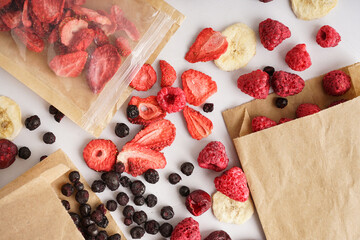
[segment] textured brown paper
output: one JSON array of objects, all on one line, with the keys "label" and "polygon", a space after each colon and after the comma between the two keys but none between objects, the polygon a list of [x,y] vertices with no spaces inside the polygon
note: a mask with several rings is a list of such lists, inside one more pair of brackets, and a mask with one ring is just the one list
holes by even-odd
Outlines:
[{"label": "textured brown paper", "polygon": [[256,100],[222,113],[230,135],[233,139],[242,166],[248,180],[249,187],[263,228],[267,239],[360,239],[360,229],[357,225],[360,221],[360,154],[360,129],[358,128],[360,116],[360,100],[359,96],[360,65],[356,64],[342,69],[351,75],[353,86],[351,92],[347,94],[346,99],[357,97],[352,100],[322,111],[316,114],[295,120],[251,134],[251,119],[255,116],[262,115],[267,116],[277,121],[282,117],[292,117],[298,104],[305,102],[315,103],[324,108],[335,99],[324,94],[321,85],[322,76],[306,81],[306,86],[301,95],[288,98],[290,105],[281,111],[273,106],[274,94],[265,100]]},{"label": "textured brown paper", "polygon": [[[92,117],[91,105],[101,94],[97,95],[92,93],[87,85],[84,74],[76,78],[60,78],[56,77],[47,64],[47,57],[43,54],[35,53],[30,51],[20,50],[9,32],[0,33],[0,66],[48,102],[57,108],[78,125],[96,137],[100,135],[102,131],[108,124],[116,112],[129,96],[133,90],[128,86],[117,97],[117,101],[107,103],[109,111],[107,114],[102,114],[91,121],[87,117]],[[118,4],[123,7],[125,12],[130,15],[136,16],[143,14],[149,15],[150,11],[159,11],[168,14],[174,23],[165,36],[158,36],[163,38],[156,50],[152,53],[147,62],[151,64],[156,58],[162,49],[179,27],[185,18],[184,16],[162,0],[136,0],[132,1],[118,0],[105,1],[89,0],[85,6],[97,9],[105,9],[114,4]],[[140,25],[138,28],[141,33],[147,30]],[[90,124],[85,127],[83,122],[88,120]],[[132,9],[128,2],[132,2],[135,7]],[[142,5],[144,1],[148,2],[149,6]]]},{"label": "textured brown paper", "polygon": [[[61,194],[61,186],[65,183],[69,182],[68,177],[69,172],[77,169],[63,151],[59,150],[7,185],[0,190],[0,210],[1,216],[0,221],[1,231],[0,238],[5,240],[14,239],[30,240],[39,239],[65,240],[72,239],[84,239],[81,234],[77,229],[70,216],[64,208],[61,202],[63,198],[70,202],[71,212],[78,212],[78,204],[75,200],[74,196],[66,197]],[[81,177],[81,181],[90,194],[89,203],[93,208],[101,203],[100,199],[93,193],[83,177]],[[109,213],[105,214],[110,222],[106,230],[110,234],[119,233],[124,240],[125,238]]]}]

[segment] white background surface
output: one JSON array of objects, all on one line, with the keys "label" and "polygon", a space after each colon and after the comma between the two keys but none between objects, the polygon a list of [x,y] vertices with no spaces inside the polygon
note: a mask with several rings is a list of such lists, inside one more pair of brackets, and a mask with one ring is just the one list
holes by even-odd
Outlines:
[{"label": "white background surface", "polygon": [[[236,86],[236,80],[240,75],[272,64],[276,69],[293,72],[284,62],[285,53],[298,43],[305,43],[312,59],[312,67],[298,74],[305,79],[360,61],[360,33],[359,29],[360,17],[360,1],[356,0],[339,1],[338,6],[322,19],[310,21],[303,21],[296,18],[292,11],[288,0],[276,0],[265,4],[255,0],[168,0],[168,2],[187,16],[185,22],[164,49],[153,65],[159,74],[158,59],[165,59],[176,69],[179,77],[184,70],[192,68],[203,72],[211,76],[217,83],[219,91],[207,101],[215,103],[215,110],[211,113],[203,113],[215,123],[213,133],[206,139],[199,141],[192,139],[188,133],[182,113],[169,114],[166,118],[172,121],[177,128],[177,136],[172,146],[167,148],[163,151],[168,163],[165,169],[159,171],[160,175],[160,182],[154,185],[146,184],[147,189],[146,193],[154,193],[159,199],[158,205],[151,209],[144,206],[135,209],[142,209],[148,213],[149,218],[164,222],[159,214],[161,206],[170,205],[174,207],[175,217],[169,221],[175,226],[181,219],[192,216],[184,207],[184,200],[178,193],[178,188],[183,185],[189,186],[191,190],[202,189],[212,194],[216,191],[212,180],[220,174],[199,167],[196,161],[198,154],[207,143],[214,140],[218,140],[224,143],[230,160],[229,168],[235,165],[239,166],[237,155],[227,132],[220,112],[253,99],[242,93]],[[60,147],[66,152],[90,184],[101,176],[87,167],[82,158],[82,151],[84,147],[93,137],[78,127],[65,117],[59,125],[48,112],[48,104],[26,87],[6,72],[0,68],[0,95],[5,95],[14,99],[21,107],[24,121],[27,116],[37,114],[41,119],[42,125],[36,130],[32,132],[24,128],[14,141],[19,147],[26,146],[32,150],[32,156],[27,160],[17,159],[12,166],[4,170],[0,170],[0,188],[5,185],[39,162],[39,158],[43,155],[49,155]],[[184,56],[197,35],[203,28],[210,27],[220,32],[228,26],[241,21],[254,29],[257,35],[257,54],[245,68],[232,72],[224,72],[218,69],[213,62],[191,64],[184,60]],[[200,224],[201,233],[204,239],[211,231],[222,229],[229,233],[232,239],[265,239],[257,216],[255,215],[243,225],[236,225],[221,223],[214,218],[211,209],[201,216],[195,218]],[[261,44],[258,37],[258,24],[269,17],[282,22],[290,28],[292,36],[271,52],[265,49]],[[100,137],[113,140],[119,149],[137,133],[140,127],[129,123],[125,116],[126,103],[117,113]],[[325,24],[331,25],[340,33],[342,40],[336,48],[324,49],[316,44],[315,37],[318,29]],[[118,138],[114,133],[114,127],[117,122],[124,122],[129,125],[131,131],[129,136],[123,139]],[[184,161],[189,161],[195,164],[194,173],[188,177],[181,174],[180,166]],[[123,225],[123,217],[119,209],[112,215],[128,238],[131,239],[128,228]],[[52,145],[47,145],[42,142],[42,134],[48,131],[53,131],[58,140]],[[183,179],[179,184],[174,186],[168,183],[167,176],[173,172],[179,173]],[[134,91],[133,95],[142,96],[155,95],[160,89],[160,83],[156,84],[150,91],[143,93]],[[108,190],[98,195],[105,202],[110,199],[114,199],[118,191],[112,192]],[[146,234],[143,239],[162,239],[160,234],[153,236]],[[181,86],[179,78],[174,86]],[[202,111],[200,107],[195,109]],[[144,181],[143,177],[138,178]]]}]

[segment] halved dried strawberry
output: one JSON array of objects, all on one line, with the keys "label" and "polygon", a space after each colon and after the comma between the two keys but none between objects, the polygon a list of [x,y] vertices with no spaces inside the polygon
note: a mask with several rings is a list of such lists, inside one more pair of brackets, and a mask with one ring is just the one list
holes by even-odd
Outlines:
[{"label": "halved dried strawberry", "polygon": [[49,23],[44,23],[42,22],[33,15],[31,16],[32,22],[32,29],[35,34],[36,32],[36,35],[42,38],[45,38],[48,34],[50,30],[50,26]]},{"label": "halved dried strawberry", "polygon": [[115,164],[116,160],[117,150],[116,145],[110,140],[100,139],[97,139],[90,141],[86,146],[83,151],[83,157],[86,163],[89,167],[90,168],[96,171],[108,171],[112,170],[114,164]]},{"label": "halved dried strawberry", "polygon": [[17,11],[10,10],[5,12],[1,15],[1,17],[2,21],[11,29],[15,28],[20,24],[21,20],[21,11],[17,10]]},{"label": "halved dried strawberry", "polygon": [[138,91],[146,91],[150,89],[155,83],[157,79],[156,73],[152,66],[149,64],[144,64],[141,68],[137,74],[132,80],[130,84],[131,87]]},{"label": "halved dried strawberry", "polygon": [[98,24],[98,25],[104,32],[107,36],[114,34],[117,29],[117,25],[115,17],[111,14],[110,14],[103,10],[97,10],[98,13],[110,19],[111,23],[112,24],[106,25]]},{"label": "halved dried strawberry", "polygon": [[31,27],[32,23],[30,18],[29,15],[29,0],[25,0],[23,5],[22,16],[22,22],[25,27]]},{"label": "halved dried strawberry", "polygon": [[95,49],[95,50],[92,54],[87,73],[87,81],[89,86],[93,93],[100,93],[105,86],[106,83],[114,76],[121,64],[121,58],[117,51],[116,47],[110,44],[106,44]]},{"label": "halved dried strawberry", "polygon": [[101,25],[111,25],[111,20],[107,17],[100,14],[96,11],[91,9],[86,8],[75,5],[74,5],[72,9],[75,13],[76,14],[82,16],[86,16],[88,21],[92,21]]},{"label": "halved dried strawberry", "polygon": [[173,84],[177,77],[176,72],[172,66],[167,62],[164,60],[160,60],[159,62],[162,75],[161,80],[161,87],[169,87]]},{"label": "halved dried strawberry", "polygon": [[65,1],[66,0],[31,0],[30,2],[30,6],[36,17],[42,22],[46,23],[50,23],[57,19],[59,15],[61,15],[63,12]]},{"label": "halved dried strawberry", "polygon": [[60,39],[58,25],[51,31],[51,32],[48,37],[48,43],[52,44],[56,42]]},{"label": "halved dried strawberry", "polygon": [[107,35],[105,34],[103,30],[94,24],[90,24],[92,25],[89,25],[89,28],[93,29],[95,33],[94,42],[97,46],[102,46],[106,44],[109,44],[109,39]]},{"label": "halved dried strawberry", "polygon": [[11,30],[1,19],[0,17],[0,32],[6,32]]},{"label": "halved dried strawberry", "polygon": [[33,32],[30,30],[25,30],[21,28],[16,28],[13,30],[13,34],[30,50],[36,52],[42,52],[44,48],[44,41]]},{"label": "halved dried strawberry", "polygon": [[213,81],[211,77],[199,71],[191,69],[184,72],[181,77],[182,79],[183,88],[185,93],[187,102],[192,105],[197,106],[203,104],[206,100],[208,98],[212,95],[217,92],[217,85],[215,81]]},{"label": "halved dried strawberry", "polygon": [[164,148],[171,145],[175,138],[176,134],[176,129],[174,125],[168,120],[164,119],[152,123],[147,126],[136,135],[129,143],[136,143],[140,145],[157,151],[161,151]]},{"label": "halved dried strawberry", "polygon": [[84,28],[75,33],[73,37],[69,46],[69,50],[72,51],[84,51],[89,47],[92,42],[94,38],[95,34],[94,30],[88,28]]},{"label": "halved dried strawberry", "polygon": [[130,55],[132,51],[131,47],[130,46],[129,42],[126,38],[122,37],[118,37],[115,42],[115,46],[117,47],[119,52],[121,56],[126,57]]},{"label": "halved dried strawberry", "polygon": [[166,165],[166,161],[165,157],[162,153],[148,148],[135,143],[127,143],[119,153],[117,157],[117,162],[122,162],[125,166],[125,171],[135,177],[142,174],[149,169],[163,169]]},{"label": "halved dried strawberry", "polygon": [[80,75],[83,70],[87,60],[88,55],[87,52],[83,51],[79,51],[77,52],[71,53],[63,55],[60,55],[56,56],[50,61],[49,66],[54,72],[57,76],[66,77],[76,77]]},{"label": "halved dried strawberry", "polygon": [[199,140],[206,137],[211,134],[213,127],[211,120],[210,120],[204,116],[199,112],[187,106],[186,106],[183,111],[184,116],[186,121],[188,130],[193,139]]},{"label": "halved dried strawberry", "polygon": [[80,31],[82,29],[88,28],[88,23],[85,21],[81,19],[78,19],[70,17],[68,18],[64,18],[60,24],[59,27],[59,31],[61,43],[62,43],[66,46],[69,46],[76,32]]},{"label": "halved dried strawberry", "polygon": [[139,116],[135,118],[128,118],[129,121],[134,124],[141,124],[146,126],[152,122],[162,119],[166,116],[166,112],[160,107],[156,99],[156,96],[150,96],[146,98],[142,98],[135,96],[133,96],[130,101],[128,105],[136,105],[139,111]]},{"label": "halved dried strawberry", "polygon": [[123,12],[118,5],[113,5],[111,9],[111,13],[115,18],[117,25],[117,30],[123,30],[128,36],[128,37],[134,41],[138,41],[140,38],[141,37],[139,32],[134,23],[129,20],[125,17]]},{"label": "halved dried strawberry", "polygon": [[1,9],[5,7],[11,3],[13,1],[11,0],[0,0],[0,9]]}]

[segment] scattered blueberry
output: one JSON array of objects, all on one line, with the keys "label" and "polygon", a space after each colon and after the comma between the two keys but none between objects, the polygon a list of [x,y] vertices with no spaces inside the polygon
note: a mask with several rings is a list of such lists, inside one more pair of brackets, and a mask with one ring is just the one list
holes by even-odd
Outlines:
[{"label": "scattered blueberry", "polygon": [[40,161],[45,160],[43,159],[47,158],[47,155],[44,155],[40,157]]},{"label": "scattered blueberry", "polygon": [[121,235],[117,233],[108,237],[108,240],[121,240]]},{"label": "scattered blueberry", "polygon": [[86,217],[90,215],[91,211],[91,206],[88,204],[81,204],[79,207],[79,211],[81,216],[84,217]]},{"label": "scattered blueberry", "polygon": [[145,198],[142,196],[136,196],[133,201],[135,205],[140,206],[144,205],[145,201]]},{"label": "scattered blueberry", "polygon": [[163,219],[168,220],[172,218],[173,218],[174,214],[173,208],[170,206],[166,206],[162,208],[161,211],[161,215]]},{"label": "scattered blueberry", "polygon": [[124,223],[126,226],[130,226],[133,222],[132,218],[131,217],[128,217],[124,218]]},{"label": "scattered blueberry", "polygon": [[142,211],[138,211],[134,212],[133,217],[133,221],[139,225],[140,225],[146,222],[147,220],[147,215],[144,211],[140,210]]},{"label": "scattered blueberry", "polygon": [[148,207],[152,208],[153,207],[157,204],[157,198],[154,194],[150,194],[146,197],[145,201]]},{"label": "scattered blueberry", "polygon": [[87,202],[89,198],[89,192],[86,190],[81,190],[77,192],[75,196],[76,201],[81,204],[83,204],[87,203]]},{"label": "scattered blueberry", "polygon": [[[267,73],[268,73],[268,74],[270,77],[274,74],[275,70],[274,68],[270,66],[265,66],[267,67],[264,67],[263,71]],[[270,0],[266,0],[268,1]]]},{"label": "scattered blueberry", "polygon": [[114,172],[121,174],[125,171],[125,166],[122,162],[118,162],[114,164]]},{"label": "scattered blueberry", "polygon": [[106,185],[104,181],[100,180],[96,180],[92,183],[91,187],[92,191],[96,193],[100,193],[104,191],[106,187]]},{"label": "scattered blueberry", "polygon": [[133,119],[139,116],[139,111],[136,105],[128,105],[127,110],[127,116],[128,118]]},{"label": "scattered blueberry", "polygon": [[36,115],[29,117],[25,120],[25,127],[31,131],[32,131],[38,128],[41,124],[40,118]]},{"label": "scattered blueberry", "polygon": [[60,123],[64,116],[65,116],[62,112],[58,111],[54,116],[55,121],[59,123]]},{"label": "scattered blueberry", "polygon": [[131,237],[134,239],[139,239],[143,237],[145,233],[145,232],[144,228],[143,228],[139,226],[135,226],[137,227],[133,227],[130,231]]},{"label": "scattered blueberry", "polygon": [[94,237],[98,234],[99,230],[98,232],[98,227],[94,224],[90,224],[92,225],[89,225],[86,229],[87,234]]},{"label": "scattered blueberry", "polygon": [[106,231],[102,230],[101,232],[100,230],[95,239],[98,240],[107,240],[108,239],[108,235]]},{"label": "scattered blueberry", "polygon": [[115,132],[116,136],[121,137],[119,138],[123,138],[129,135],[129,127],[124,123],[117,123],[115,128]]},{"label": "scattered blueberry", "polygon": [[286,107],[288,103],[288,100],[285,98],[278,97],[277,99],[276,97],[275,103],[278,108],[282,108],[281,109]]},{"label": "scattered blueberry", "polygon": [[44,143],[49,144],[53,144],[56,140],[56,139],[55,135],[51,132],[48,132],[43,135],[43,139]]},{"label": "scattered blueberry", "polygon": [[116,201],[112,200],[108,200],[106,204],[106,208],[110,211],[115,211],[117,209],[117,205]]},{"label": "scattered blueberry", "polygon": [[179,192],[181,196],[186,197],[190,194],[190,189],[186,186],[182,186],[181,188],[180,186]]},{"label": "scattered blueberry", "polygon": [[137,181],[132,182],[132,185],[131,183],[130,189],[134,196],[140,196],[144,194],[145,192],[146,187],[145,186],[140,180],[135,180]]},{"label": "scattered blueberry", "polygon": [[59,110],[52,105],[50,105],[49,108],[49,112],[51,115],[55,115],[58,111]]},{"label": "scattered blueberry", "polygon": [[111,172],[107,172],[103,174],[102,173],[102,178],[107,186],[111,191],[114,191],[118,189],[120,185],[120,180],[116,172],[110,171]]},{"label": "scattered blueberry", "polygon": [[80,216],[76,213],[72,212],[69,212],[70,215],[75,225],[78,226],[80,225],[80,220],[81,220]]},{"label": "scattered blueberry", "polygon": [[153,220],[152,220],[145,222],[145,223],[144,227],[146,232],[153,235],[157,234],[159,231],[160,225],[157,221]]},{"label": "scattered blueberry", "polygon": [[116,200],[119,204],[119,205],[123,206],[127,206],[125,205],[129,202],[129,198],[128,196],[125,192],[121,192],[117,194],[116,199]]},{"label": "scattered blueberry", "polygon": [[126,176],[122,176],[120,179],[120,184],[124,187],[126,188],[130,186],[131,184],[131,180]]},{"label": "scattered blueberry", "polygon": [[66,200],[62,200],[62,202],[61,200],[62,204],[67,211],[70,210],[70,203]]},{"label": "scattered blueberry", "polygon": [[91,219],[88,215],[87,217],[83,217],[81,221],[81,223],[83,227],[87,227],[91,225],[91,224],[95,224],[96,223],[92,220]]},{"label": "scattered blueberry", "polygon": [[171,224],[167,223],[163,223],[160,227],[160,229],[159,229],[162,236],[166,238],[167,238],[171,236],[173,230],[173,226]]},{"label": "scattered blueberry", "polygon": [[186,162],[182,164],[181,167],[181,171],[184,175],[189,176],[191,175],[194,169],[194,165],[193,164],[189,162]]},{"label": "scattered blueberry", "polygon": [[172,184],[177,184],[181,179],[180,175],[176,173],[171,173],[168,178],[169,182]]},{"label": "scattered blueberry", "polygon": [[72,195],[74,191],[74,187],[69,183],[64,184],[61,188],[61,191],[64,196],[68,197]]},{"label": "scattered blueberry", "polygon": [[21,158],[26,160],[27,159],[31,156],[31,152],[29,148],[25,147],[21,147],[18,151],[18,156]]},{"label": "scattered blueberry", "polygon": [[157,183],[159,180],[159,176],[158,172],[154,169],[149,169],[144,173],[144,177],[147,182],[153,184]]},{"label": "scattered blueberry", "polygon": [[123,212],[123,216],[127,218],[132,217],[134,213],[135,212],[134,207],[130,206],[132,205],[128,205],[124,207]]},{"label": "scattered blueberry", "polygon": [[214,109],[214,104],[212,103],[205,103],[203,106],[203,111],[207,113],[210,112],[212,112]]},{"label": "scattered blueberry", "polygon": [[74,183],[74,186],[77,191],[79,191],[84,190],[84,184],[82,182],[78,181]]},{"label": "scattered blueberry", "polygon": [[69,173],[69,180],[73,183],[74,183],[80,180],[80,175],[78,171],[73,171]]}]

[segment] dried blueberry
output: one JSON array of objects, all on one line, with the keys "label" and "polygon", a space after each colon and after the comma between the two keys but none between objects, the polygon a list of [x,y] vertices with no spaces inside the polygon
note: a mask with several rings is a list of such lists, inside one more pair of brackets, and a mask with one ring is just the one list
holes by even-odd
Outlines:
[{"label": "dried blueberry", "polygon": [[131,184],[131,180],[126,176],[122,176],[120,179],[120,184],[124,187],[126,188],[130,186]]},{"label": "dried blueberry", "polygon": [[95,239],[98,240],[107,240],[108,239],[108,235],[106,231],[102,230],[101,232],[100,230]]},{"label": "dried blueberry", "polygon": [[86,217],[90,215],[91,211],[91,206],[88,204],[81,204],[79,207],[79,211],[81,216],[84,217]]},{"label": "dried blueberry", "polygon": [[124,218],[124,223],[126,226],[130,226],[133,222],[132,218],[131,217],[128,217]]},{"label": "dried blueberry", "polygon": [[[267,67],[264,67],[263,71],[267,73],[270,77],[274,74],[275,70],[274,67],[270,66],[265,66]],[[268,1],[270,0],[266,0]]]},{"label": "dried blueberry", "polygon": [[134,204],[138,206],[140,206],[144,205],[145,201],[145,198],[142,196],[136,196],[133,201],[134,201]]},{"label": "dried blueberry", "polygon": [[137,227],[133,227],[130,231],[131,237],[134,239],[139,239],[143,237],[145,233],[145,232],[144,228],[143,228],[139,226],[135,226]]},{"label": "dried blueberry", "polygon": [[110,211],[115,211],[117,209],[117,205],[116,201],[112,200],[108,200],[106,204],[106,208]]},{"label": "dried blueberry", "polygon": [[127,116],[128,118],[133,119],[139,116],[139,111],[136,105],[128,105],[127,110]]},{"label": "dried blueberry", "polygon": [[64,116],[65,116],[62,112],[58,111],[59,112],[55,113],[54,118],[56,122],[60,123]]},{"label": "dried blueberry", "polygon": [[84,190],[84,184],[79,181],[78,181],[73,184],[76,190],[79,191]]},{"label": "dried blueberry", "polygon": [[18,156],[21,158],[26,160],[27,159],[31,156],[31,152],[29,148],[25,147],[20,147],[22,148],[19,148],[18,152]]},{"label": "dried blueberry", "polygon": [[51,132],[48,132],[43,135],[43,139],[44,143],[49,144],[53,144],[56,140],[56,139],[55,135]]},{"label": "dried blueberry", "polygon": [[120,185],[120,180],[116,172],[110,171],[111,172],[107,172],[103,174],[102,173],[102,178],[107,186],[111,191],[114,191],[118,189]]},{"label": "dried blueberry", "polygon": [[108,237],[108,240],[121,240],[121,235],[117,233]]},{"label": "dried blueberry", "polygon": [[168,220],[172,218],[173,218],[174,214],[173,208],[170,206],[166,206],[162,208],[161,211],[161,215],[163,219]]},{"label": "dried blueberry", "polygon": [[286,107],[288,103],[288,100],[285,98],[278,97],[277,99],[276,97],[275,103],[276,107],[281,108],[281,109]]},{"label": "dried blueberry", "polygon": [[39,127],[41,124],[40,118],[36,115],[29,117],[25,120],[25,127],[31,131],[32,131]]},{"label": "dried blueberry", "polygon": [[90,218],[91,216],[91,220],[92,220],[97,224],[98,224],[103,220],[104,216],[105,215],[101,212],[103,211],[97,210],[96,210],[92,212]]},{"label": "dried blueberry", "polygon": [[80,216],[76,213],[72,212],[69,212],[70,215],[75,225],[78,226],[80,225],[80,220],[81,220]]},{"label": "dried blueberry", "polygon": [[181,179],[180,175],[176,173],[171,173],[168,178],[169,182],[172,184],[177,184]]},{"label": "dried blueberry", "polygon": [[160,227],[160,229],[159,229],[162,236],[166,238],[167,238],[171,236],[173,230],[173,226],[171,224],[167,223],[163,223]]},{"label": "dried blueberry", "polygon": [[87,234],[94,237],[98,234],[99,230],[98,232],[98,227],[94,224],[90,224],[92,225],[89,225],[86,229]]},{"label": "dried blueberry", "polygon": [[153,207],[157,204],[157,198],[154,194],[150,194],[146,197],[145,201],[148,207],[152,208]]},{"label": "dried blueberry", "polygon": [[190,189],[186,186],[182,186],[181,188],[180,186],[179,192],[181,196],[186,197],[190,194]]},{"label": "dried blueberry", "polygon": [[115,129],[115,133],[118,137],[123,138],[129,135],[129,127],[124,123],[117,123]]},{"label": "dried blueberry", "polygon": [[58,111],[59,110],[52,105],[50,105],[49,108],[49,113],[52,115],[56,114]]},{"label": "dried blueberry", "polygon": [[81,204],[83,204],[87,203],[87,202],[89,198],[89,194],[87,190],[81,190],[77,192],[75,196],[76,201]]},{"label": "dried blueberry", "polygon": [[69,180],[73,183],[74,183],[80,180],[80,175],[78,171],[73,171],[69,173]]},{"label": "dried blueberry", "polygon": [[107,217],[105,216],[104,216],[101,222],[97,223],[98,226],[102,228],[106,228],[108,226],[109,222]]},{"label": "dried blueberry", "polygon": [[134,213],[135,212],[134,207],[130,206],[132,205],[128,205],[124,207],[123,212],[123,216],[127,218],[132,217]]},{"label": "dried blueberry", "polygon": [[203,111],[207,113],[210,112],[212,112],[214,109],[214,104],[212,103],[205,103],[203,106]]},{"label": "dried blueberry", "polygon": [[98,205],[96,209],[100,211],[104,214],[106,214],[107,211],[105,205],[101,203],[101,204]]},{"label": "dried blueberry", "polygon": [[157,183],[159,180],[159,176],[158,172],[154,169],[149,169],[144,173],[144,177],[147,182],[153,184]]},{"label": "dried blueberry", "polygon": [[114,172],[121,174],[125,171],[125,166],[122,162],[118,162],[114,164]]},{"label": "dried blueberry", "polygon": [[47,155],[44,155],[40,157],[40,161],[45,160],[43,159],[47,158]]},{"label": "dried blueberry", "polygon": [[74,187],[69,183],[64,184],[61,188],[61,191],[64,196],[68,197],[72,195],[74,191]]},{"label": "dried blueberry", "polygon": [[96,223],[92,220],[91,219],[88,215],[87,217],[83,217],[81,221],[81,223],[83,227],[87,227],[92,224],[94,224]]},{"label": "dried blueberry", "polygon": [[181,167],[181,171],[184,175],[189,176],[191,175],[194,169],[194,165],[193,164],[189,162],[186,162],[182,164]]},{"label": "dried blueberry", "polygon": [[120,204],[118,205],[124,206],[129,202],[129,198],[127,194],[123,192],[121,192],[117,194],[116,199],[116,201]]},{"label": "dried blueberry", "polygon": [[138,211],[133,214],[133,221],[139,225],[140,225],[146,222],[147,220],[147,215],[144,211],[140,210],[142,211]]},{"label": "dried blueberry", "polygon": [[217,239],[226,240],[231,240],[231,238],[225,231],[219,230],[220,231],[215,231],[209,234],[204,240],[219,240]]},{"label": "dried blueberry", "polygon": [[153,235],[157,234],[159,231],[160,225],[157,221],[153,220],[152,220],[145,222],[145,223],[144,227],[146,232]]},{"label": "dried blueberry", "polygon": [[61,200],[62,204],[66,210],[70,210],[70,203],[66,200],[62,200],[62,202]]},{"label": "dried blueberry", "polygon": [[139,180],[135,180],[137,181],[132,182],[130,189],[134,196],[140,196],[144,194],[146,189],[145,185]]},{"label": "dried blueberry", "polygon": [[101,180],[96,180],[92,183],[91,188],[91,190],[94,192],[99,193],[103,192],[105,190],[106,186],[105,182]]}]

